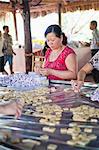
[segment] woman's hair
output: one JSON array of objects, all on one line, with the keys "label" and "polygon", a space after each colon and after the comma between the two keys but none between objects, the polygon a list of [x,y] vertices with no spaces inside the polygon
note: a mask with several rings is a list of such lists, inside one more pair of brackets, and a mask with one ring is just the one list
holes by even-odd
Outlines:
[{"label": "woman's hair", "polygon": [[42,48],[42,54],[44,57],[47,50],[49,47],[47,44],[46,40],[45,43],[43,50]]},{"label": "woman's hair", "polygon": [[45,38],[46,37],[48,33],[53,33],[57,36],[55,37],[61,38],[61,34],[63,37],[63,39],[62,44],[65,45],[67,44],[67,38],[63,32],[62,31],[60,26],[55,24],[54,25],[50,25],[46,30],[44,36],[45,34]]},{"label": "woman's hair", "polygon": [[63,39],[62,44],[65,45],[67,44],[67,35],[66,37],[65,33],[62,32]]},{"label": "woman's hair", "polygon": [[51,25],[46,29],[45,33],[45,37],[46,37],[48,33],[53,33],[58,37],[60,38],[61,36],[62,31],[61,30],[60,26],[55,24],[56,25]]}]

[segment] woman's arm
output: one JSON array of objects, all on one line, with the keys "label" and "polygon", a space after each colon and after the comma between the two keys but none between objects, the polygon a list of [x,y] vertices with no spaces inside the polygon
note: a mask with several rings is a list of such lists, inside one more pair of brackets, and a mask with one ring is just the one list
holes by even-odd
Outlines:
[{"label": "woman's arm", "polygon": [[67,79],[67,80],[71,79],[75,79],[76,78],[77,70],[77,66],[76,55],[75,54],[71,54],[66,58],[65,63],[67,67],[67,70],[65,71],[58,70],[47,68],[42,69],[41,68],[40,73],[47,76],[49,75],[53,75],[63,79]]},{"label": "woman's arm", "polygon": [[88,63],[82,68],[81,69],[78,73],[77,78],[78,81],[84,81],[85,78],[87,74],[91,72],[93,69],[93,67],[91,63]]},{"label": "woman's arm", "polygon": [[87,74],[91,72],[93,69],[93,67],[91,63],[88,63],[82,68],[81,69],[78,73],[77,78],[77,80],[72,80],[71,83],[72,87],[75,92],[79,92],[81,88],[84,83],[85,78]]}]

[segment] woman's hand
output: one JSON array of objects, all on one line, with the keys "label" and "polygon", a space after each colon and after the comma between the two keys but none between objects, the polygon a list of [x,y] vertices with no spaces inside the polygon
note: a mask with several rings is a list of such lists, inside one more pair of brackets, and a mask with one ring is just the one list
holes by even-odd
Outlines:
[{"label": "woman's hand", "polygon": [[47,68],[41,68],[40,70],[40,74],[44,76],[46,76],[50,75],[51,69]]},{"label": "woman's hand", "polygon": [[84,81],[72,80],[71,79],[71,84],[74,91],[75,92],[80,92],[80,90],[82,86],[84,83]]},{"label": "woman's hand", "polygon": [[17,118],[20,116],[21,116],[23,105],[24,107],[24,102],[20,100],[16,100],[18,101],[11,101],[11,102],[6,104],[3,106],[1,107],[3,107],[5,112],[4,113],[4,114],[9,115],[15,115],[16,119]]},{"label": "woman's hand", "polygon": [[34,71],[38,74],[40,74],[40,72],[42,65],[40,61],[36,61],[38,62],[35,62]]}]

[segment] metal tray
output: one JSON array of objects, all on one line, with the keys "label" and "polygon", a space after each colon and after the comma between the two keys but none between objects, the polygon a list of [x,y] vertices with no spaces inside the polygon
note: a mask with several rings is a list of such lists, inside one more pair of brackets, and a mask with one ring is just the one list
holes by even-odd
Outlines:
[{"label": "metal tray", "polygon": [[[46,150],[48,145],[50,144],[54,144],[57,145],[57,150],[62,150],[66,149],[73,150],[79,150],[83,149],[88,150],[98,150],[99,146],[99,120],[97,117],[97,122],[92,122],[89,120],[88,120],[85,122],[77,121],[73,121],[72,118],[72,113],[69,109],[65,112],[63,112],[58,124],[49,124],[41,123],[40,120],[41,119],[44,117],[42,116],[35,117],[32,113],[36,111],[36,108],[37,106],[28,105],[24,107],[23,110],[22,116],[18,119],[16,119],[12,116],[0,116],[0,133],[3,129],[4,130],[7,132],[11,131],[11,136],[8,138],[4,140],[4,138],[1,142],[1,145],[5,145],[13,149],[25,150],[25,147],[21,140],[26,139],[30,139],[40,141],[40,146],[36,145],[32,145],[34,146],[30,149],[39,150]],[[51,99],[52,99],[52,102],[47,102],[43,104],[43,103],[39,106],[43,106],[46,104],[51,105],[56,104],[62,108],[62,109],[66,107],[67,108],[73,108],[82,105],[89,105],[94,107],[99,108],[98,103],[97,103],[90,101],[90,98],[86,98],[86,97],[83,93],[77,94],[73,93],[70,91],[72,93],[67,92],[67,94],[63,89],[63,87],[59,88],[60,87],[56,87],[56,91],[54,92],[50,91],[47,95],[46,93],[46,98]],[[62,128],[66,128],[66,129],[70,127],[69,125],[71,122],[76,123],[78,124],[76,125],[82,129],[80,130],[84,130],[86,128],[91,128],[93,129],[92,134],[93,134],[97,135],[97,139],[91,142],[85,146],[76,145],[74,146],[67,145],[66,141],[72,138],[71,137],[71,136],[67,134],[60,134],[60,129]],[[54,133],[43,131],[43,127],[54,127],[55,129]],[[43,135],[47,135],[49,138],[46,140],[39,137]],[[19,143],[16,144],[12,142],[15,139],[21,139]],[[25,114],[25,111],[29,111],[33,112],[28,115]],[[29,148],[29,143],[28,146]]]}]

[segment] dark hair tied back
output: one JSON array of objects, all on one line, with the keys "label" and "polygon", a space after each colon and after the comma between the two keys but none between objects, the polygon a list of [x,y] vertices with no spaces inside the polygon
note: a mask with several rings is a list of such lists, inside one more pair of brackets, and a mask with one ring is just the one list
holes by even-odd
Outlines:
[{"label": "dark hair tied back", "polygon": [[63,31],[62,33],[63,39],[62,44],[65,45],[67,44],[67,37]]},{"label": "dark hair tied back", "polygon": [[55,24],[54,25],[50,25],[46,30],[45,33],[45,37],[46,37],[48,33],[53,33],[57,36],[55,37],[61,38],[61,34],[63,37],[63,39],[62,44],[65,45],[67,44],[67,38],[63,32],[62,31],[60,26]]},{"label": "dark hair tied back", "polygon": [[58,37],[60,38],[62,33],[61,29],[59,25],[53,24],[55,25],[51,25],[46,29],[45,33],[45,37],[46,37],[48,33],[53,33]]}]

